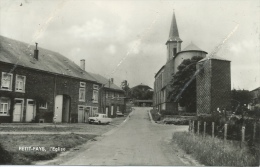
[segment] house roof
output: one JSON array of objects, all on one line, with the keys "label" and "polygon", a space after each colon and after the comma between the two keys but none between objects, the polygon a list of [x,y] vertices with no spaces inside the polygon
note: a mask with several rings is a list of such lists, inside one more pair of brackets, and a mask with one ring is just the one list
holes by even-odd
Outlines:
[{"label": "house roof", "polygon": [[103,87],[117,90],[123,91],[120,87],[113,83],[110,83],[110,88],[109,85],[109,79],[106,78],[101,75],[93,73],[90,73],[90,75],[92,75],[96,80],[106,86]]},{"label": "house roof", "polygon": [[175,16],[175,12],[173,10],[173,13],[171,25],[170,30],[169,37],[167,41],[167,43],[173,41],[182,41],[179,36],[177,24]]},{"label": "house roof", "polygon": [[153,89],[149,86],[141,83],[141,84],[135,86],[130,89],[132,89],[137,87],[141,87],[139,86],[143,87],[147,87],[152,90]]},{"label": "house roof", "polygon": [[164,69],[165,65],[163,65],[158,71],[155,75],[155,79],[157,75]]},{"label": "house roof", "polygon": [[259,87],[257,88],[256,88],[250,91],[251,92],[258,90],[260,90],[260,87]]},{"label": "house roof", "polygon": [[200,62],[201,62],[212,59],[215,60],[229,61],[230,63],[230,60],[224,59],[218,56],[214,55],[215,56],[207,56],[199,61]]},{"label": "house roof", "polygon": [[38,60],[34,59],[34,47],[29,44],[19,41],[11,39],[6,37],[0,36],[0,61],[3,62],[21,66],[29,68],[48,72],[67,76],[74,77],[90,81],[96,82],[96,79],[95,79],[87,72],[83,70],[76,64],[69,59],[59,53],[42,48],[38,48],[39,51]]}]

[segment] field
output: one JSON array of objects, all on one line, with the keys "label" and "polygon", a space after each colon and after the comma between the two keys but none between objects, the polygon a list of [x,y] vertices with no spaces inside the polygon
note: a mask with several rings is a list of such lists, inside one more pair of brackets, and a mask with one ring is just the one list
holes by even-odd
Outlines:
[{"label": "field", "polygon": [[[108,125],[78,124],[56,124],[58,125],[44,123],[46,124],[23,123],[19,124],[0,124],[0,164],[25,165],[31,164],[34,161],[44,160],[48,160],[52,159],[62,152],[66,152],[70,149],[76,146],[86,143],[87,141],[105,133],[121,124],[127,117],[120,117],[118,118],[114,118],[112,123]],[[29,150],[25,147],[31,147],[32,150]],[[6,161],[3,160],[6,158]]]},{"label": "field", "polygon": [[224,141],[220,139],[207,136],[204,138],[200,135],[198,136],[194,134],[186,132],[177,132],[173,134],[173,142],[176,142],[180,148],[182,148],[184,151],[192,156],[201,163],[207,166],[259,166],[259,152],[254,152],[250,151],[247,147],[240,148],[240,144],[235,141]]}]

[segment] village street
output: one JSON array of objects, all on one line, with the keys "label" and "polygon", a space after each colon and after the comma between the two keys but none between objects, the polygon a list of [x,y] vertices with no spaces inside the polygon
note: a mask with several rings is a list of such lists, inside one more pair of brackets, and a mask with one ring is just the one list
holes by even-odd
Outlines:
[{"label": "village street", "polygon": [[85,150],[79,153],[75,156],[68,158],[64,157],[58,164],[65,165],[135,165],[190,165],[188,166],[195,165],[190,159],[185,158],[182,151],[178,149],[175,145],[171,143],[171,137],[173,132],[179,131],[183,131],[187,130],[188,126],[160,125],[151,122],[149,118],[148,112],[148,108],[136,108],[131,114],[127,121],[118,128],[109,132],[102,137],[97,139],[97,141],[92,141],[88,142]]}]

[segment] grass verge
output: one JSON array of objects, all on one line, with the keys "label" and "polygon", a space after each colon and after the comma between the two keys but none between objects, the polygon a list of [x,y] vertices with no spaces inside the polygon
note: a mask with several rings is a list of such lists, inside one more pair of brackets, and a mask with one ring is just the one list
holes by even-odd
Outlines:
[{"label": "grass verge", "polygon": [[231,141],[226,141],[224,145],[223,140],[216,138],[212,138],[207,135],[204,139],[202,136],[198,136],[187,132],[177,132],[173,134],[173,141],[177,143],[186,153],[190,154],[201,163],[207,166],[259,166],[259,152],[252,154],[249,149],[245,147],[241,149],[239,144],[235,143]]},{"label": "grass verge", "polygon": [[[0,138],[1,144],[5,151],[6,150],[12,157],[12,159],[8,159],[10,160],[2,163],[3,164],[22,165],[26,165],[30,164],[34,161],[44,160],[48,160],[52,159],[57,156],[57,155],[63,151],[68,151],[69,149],[82,144],[91,139],[95,137],[96,135],[79,134],[75,134],[71,133],[72,134],[60,135],[35,135],[37,134],[31,135],[1,135]],[[19,147],[44,147],[46,151],[35,151],[37,150],[31,151],[27,151],[19,149]],[[51,147],[60,148],[64,149],[63,150],[59,150],[51,148]]]}]

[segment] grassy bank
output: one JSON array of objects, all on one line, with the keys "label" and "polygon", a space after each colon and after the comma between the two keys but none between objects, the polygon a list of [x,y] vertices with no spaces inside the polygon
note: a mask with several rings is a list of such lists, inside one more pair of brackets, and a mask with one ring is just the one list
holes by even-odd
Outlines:
[{"label": "grassy bank", "polygon": [[240,148],[239,144],[231,141],[226,141],[224,145],[223,140],[221,140],[216,138],[212,138],[207,135],[204,139],[202,136],[198,136],[187,132],[177,132],[173,134],[173,141],[177,143],[186,153],[190,154],[201,163],[207,166],[259,166],[259,152],[252,153],[246,147]]},{"label": "grassy bank", "polygon": [[[0,138],[1,144],[4,149],[11,155],[12,155],[12,159],[9,160],[9,164],[7,161],[5,164],[20,165],[24,165],[31,164],[32,161],[47,160],[53,159],[55,157],[60,153],[66,151],[67,151],[71,148],[84,143],[89,140],[95,137],[95,135],[75,134],[71,133],[73,134],[61,135],[1,135]],[[44,147],[46,151],[39,151],[33,150],[35,151],[29,151],[21,150],[21,147],[30,147],[28,146],[35,147]],[[56,150],[50,147],[61,148],[63,149],[61,150]]]}]

